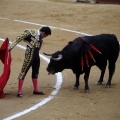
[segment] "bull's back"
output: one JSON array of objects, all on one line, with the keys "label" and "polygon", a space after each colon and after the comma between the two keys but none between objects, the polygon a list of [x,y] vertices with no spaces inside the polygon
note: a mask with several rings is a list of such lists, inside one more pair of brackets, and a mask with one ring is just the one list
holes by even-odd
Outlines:
[{"label": "bull's back", "polygon": [[86,39],[88,43],[92,44],[102,52],[103,56],[104,57],[108,59],[108,60],[112,60],[116,61],[118,57],[119,53],[119,43],[116,36],[113,34],[99,34],[101,35],[90,36],[86,36]]}]

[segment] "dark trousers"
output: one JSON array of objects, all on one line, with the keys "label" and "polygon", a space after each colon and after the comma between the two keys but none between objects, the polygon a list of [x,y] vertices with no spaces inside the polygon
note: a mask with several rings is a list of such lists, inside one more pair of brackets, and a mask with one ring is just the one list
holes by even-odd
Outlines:
[{"label": "dark trousers", "polygon": [[35,47],[34,48],[30,48],[28,46],[25,52],[25,57],[21,71],[19,75],[18,79],[24,79],[27,73],[30,68],[31,66],[32,68],[32,76],[30,77],[34,78],[38,78],[39,70],[40,66],[40,62],[39,49]]}]

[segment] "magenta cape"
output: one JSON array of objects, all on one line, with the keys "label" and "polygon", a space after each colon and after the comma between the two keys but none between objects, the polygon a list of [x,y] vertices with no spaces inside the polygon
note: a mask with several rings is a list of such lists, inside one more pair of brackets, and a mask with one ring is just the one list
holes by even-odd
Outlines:
[{"label": "magenta cape", "polygon": [[0,48],[0,59],[4,65],[2,75],[1,73],[0,80],[0,99],[5,97],[5,95],[3,91],[4,88],[7,83],[7,82],[9,78],[10,72],[11,58],[11,54],[8,50],[8,47],[9,41],[7,37],[4,42],[2,44]]}]

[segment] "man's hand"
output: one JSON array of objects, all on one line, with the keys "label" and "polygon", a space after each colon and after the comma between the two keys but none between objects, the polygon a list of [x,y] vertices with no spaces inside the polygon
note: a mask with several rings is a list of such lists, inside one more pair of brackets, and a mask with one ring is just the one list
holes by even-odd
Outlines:
[{"label": "man's hand", "polygon": [[11,47],[9,45],[8,47],[8,51],[11,51]]}]

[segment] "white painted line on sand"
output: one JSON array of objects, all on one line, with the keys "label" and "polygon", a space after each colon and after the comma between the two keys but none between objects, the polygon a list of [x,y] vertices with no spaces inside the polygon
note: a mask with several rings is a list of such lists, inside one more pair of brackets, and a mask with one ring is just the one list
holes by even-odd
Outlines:
[{"label": "white painted line on sand", "polygon": [[[17,20],[5,18],[1,18],[0,16],[0,19],[13,21],[16,22],[18,22],[28,24],[39,26],[47,26],[49,25],[45,25],[31,22],[21,20]],[[80,32],[76,31],[63,28],[56,27],[52,26],[48,26],[51,27],[49,28],[56,29],[69,32],[78,33],[79,34],[91,36],[92,35],[82,32]]]}]

